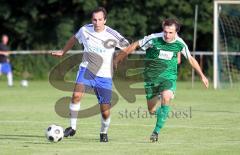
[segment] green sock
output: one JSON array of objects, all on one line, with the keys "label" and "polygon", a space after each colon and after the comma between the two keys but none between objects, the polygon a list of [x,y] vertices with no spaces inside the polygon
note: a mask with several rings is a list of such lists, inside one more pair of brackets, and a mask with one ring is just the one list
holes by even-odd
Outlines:
[{"label": "green sock", "polygon": [[156,111],[157,119],[156,125],[154,131],[155,132],[159,133],[161,128],[162,128],[168,116],[168,114],[170,110],[170,106],[166,105],[162,105],[161,107],[158,107]]}]

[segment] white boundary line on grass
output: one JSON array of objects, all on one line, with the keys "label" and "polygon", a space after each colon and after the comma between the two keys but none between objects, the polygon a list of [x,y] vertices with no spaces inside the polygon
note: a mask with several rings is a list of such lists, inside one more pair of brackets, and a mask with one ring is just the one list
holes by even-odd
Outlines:
[{"label": "white boundary line on grass", "polygon": [[[210,130],[208,129],[217,130],[240,130],[240,128],[235,128],[229,127],[230,128],[218,127],[200,126],[202,127],[196,126],[192,126],[188,125],[190,126],[185,125],[187,126],[181,125],[167,125],[164,127],[169,128],[182,128],[193,129],[197,129]],[[48,122],[32,121],[20,121],[4,120],[0,120],[0,124],[5,123],[23,123],[40,124],[52,124],[52,122]],[[153,127],[154,125],[138,124],[122,124],[112,123],[111,126],[130,126],[137,127],[135,126],[144,127]],[[92,123],[78,123],[78,125],[97,125],[98,127],[98,124]],[[57,122],[56,124],[58,124]]]}]

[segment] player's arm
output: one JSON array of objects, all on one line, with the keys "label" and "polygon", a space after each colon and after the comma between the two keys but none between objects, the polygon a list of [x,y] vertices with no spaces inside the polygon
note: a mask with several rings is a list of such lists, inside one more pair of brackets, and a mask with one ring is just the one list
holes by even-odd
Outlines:
[{"label": "player's arm", "polygon": [[177,56],[178,64],[182,63],[181,62],[181,53],[179,52]]},{"label": "player's arm", "polygon": [[117,58],[116,60],[117,62],[121,61],[129,54],[133,52],[139,47],[141,47],[141,49],[146,50],[151,47],[152,47],[152,39],[158,36],[163,35],[162,32],[160,35],[160,33],[158,34],[153,34],[146,36],[143,38],[133,43],[126,48],[125,48],[118,54],[120,55],[115,58]]},{"label": "player's arm", "polygon": [[11,52],[1,51],[0,50],[0,54],[3,55],[8,56],[10,53]]},{"label": "player's arm", "polygon": [[127,55],[135,51],[139,46],[139,41],[137,41],[131,44],[127,47],[122,50],[122,52],[126,53]]},{"label": "player's arm", "polygon": [[208,80],[204,74],[203,73],[198,63],[195,58],[194,58],[191,56],[189,56],[188,60],[191,65],[197,72],[201,78],[202,81],[206,88],[208,88],[209,84]]},{"label": "player's arm", "polygon": [[180,42],[182,42],[184,46],[182,50],[181,51],[181,52],[188,61],[190,64],[196,71],[199,75],[202,81],[206,88],[208,88],[209,84],[208,80],[204,74],[203,73],[201,68],[200,67],[200,66],[194,57],[192,57],[188,48],[188,47],[184,41],[180,38],[178,38]]},{"label": "player's arm", "polygon": [[76,37],[75,36],[74,34],[67,42],[62,50],[57,51],[53,51],[51,54],[54,56],[56,56],[60,57],[64,55],[66,53],[74,46],[77,41]]},{"label": "player's arm", "polygon": [[131,53],[135,51],[139,46],[139,41],[137,41],[131,44],[127,47],[121,50],[118,54],[114,59],[114,65],[116,65],[124,59]]}]

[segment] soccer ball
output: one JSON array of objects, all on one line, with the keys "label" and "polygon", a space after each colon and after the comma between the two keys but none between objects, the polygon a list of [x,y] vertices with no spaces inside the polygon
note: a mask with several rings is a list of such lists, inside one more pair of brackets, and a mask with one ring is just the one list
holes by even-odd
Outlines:
[{"label": "soccer ball", "polygon": [[62,127],[54,124],[53,124],[49,126],[46,130],[45,134],[47,139],[51,142],[58,142],[62,140],[64,136],[63,129]]},{"label": "soccer ball", "polygon": [[28,81],[26,80],[22,80],[21,82],[21,86],[24,87],[28,87]]}]

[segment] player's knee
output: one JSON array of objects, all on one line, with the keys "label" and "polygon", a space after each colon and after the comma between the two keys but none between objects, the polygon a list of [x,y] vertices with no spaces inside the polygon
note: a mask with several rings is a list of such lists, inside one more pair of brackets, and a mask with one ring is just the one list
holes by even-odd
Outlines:
[{"label": "player's knee", "polygon": [[173,95],[172,93],[168,93],[163,95],[162,94],[162,99],[163,103],[170,103],[171,99],[172,99]]},{"label": "player's knee", "polygon": [[156,110],[153,108],[148,108],[149,113],[150,115],[154,115]]},{"label": "player's knee", "polygon": [[105,119],[109,118],[110,114],[110,112],[109,111],[105,111],[101,113],[103,118]]},{"label": "player's knee", "polygon": [[110,104],[101,104],[100,106],[100,110],[103,118],[106,119],[110,116],[110,108],[111,108]]},{"label": "player's knee", "polygon": [[155,111],[149,111],[150,116],[151,115],[154,115],[155,113]]},{"label": "player's knee", "polygon": [[81,97],[82,96],[76,93],[74,93],[72,97],[72,102],[76,103],[79,102],[80,102]]},{"label": "player's knee", "polygon": [[165,97],[167,98],[163,98],[162,102],[163,100],[163,103],[167,104],[170,103],[171,99],[171,97]]}]

